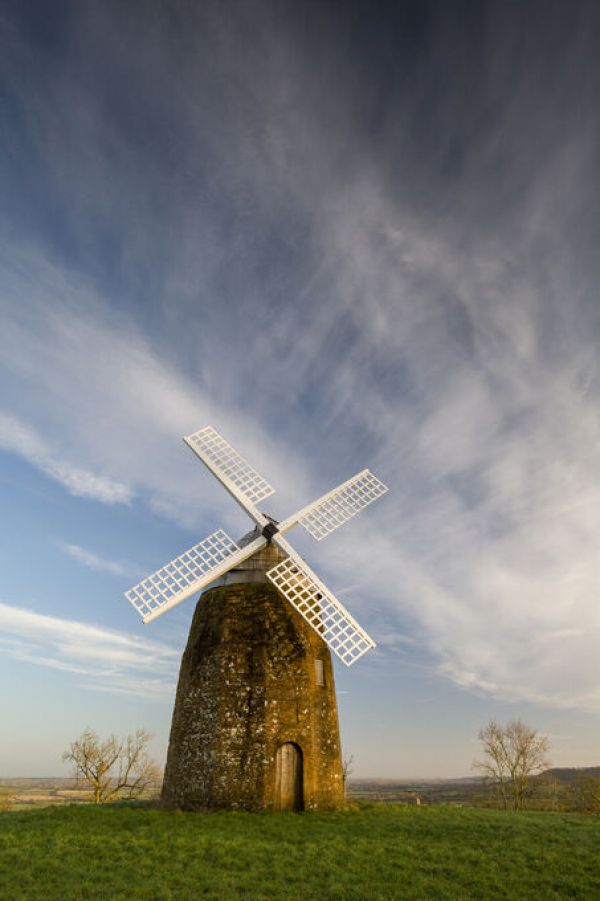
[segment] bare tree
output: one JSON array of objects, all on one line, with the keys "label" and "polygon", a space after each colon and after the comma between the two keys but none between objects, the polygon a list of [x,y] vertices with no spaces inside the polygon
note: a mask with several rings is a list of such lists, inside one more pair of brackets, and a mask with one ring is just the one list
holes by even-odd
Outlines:
[{"label": "bare tree", "polygon": [[577,775],[569,793],[569,804],[570,808],[582,813],[600,813],[600,777],[596,775],[589,775],[584,772]]},{"label": "bare tree", "polygon": [[9,811],[12,807],[15,799],[13,793],[0,793],[0,812]]},{"label": "bare tree", "polygon": [[542,803],[544,809],[548,809],[556,811],[562,809],[565,794],[564,787],[560,780],[551,771],[547,774],[543,774],[536,779],[536,796]]},{"label": "bare tree", "polygon": [[123,741],[112,735],[102,742],[93,730],[86,729],[79,738],[74,741],[63,755],[63,760],[73,762],[76,778],[84,780],[93,790],[95,803],[101,803],[121,798],[135,798],[141,795],[160,779],[160,769],[147,755],[146,746],[152,736],[143,729],[138,729],[134,735],[128,735]]},{"label": "bare tree", "polygon": [[495,787],[504,808],[511,807],[516,810],[522,810],[532,786],[532,776],[550,766],[546,755],[549,748],[548,739],[519,720],[512,720],[504,727],[493,721],[479,731],[478,738],[481,743],[484,756],[483,760],[474,762],[473,767],[483,775],[484,779]]},{"label": "bare tree", "polygon": [[354,757],[353,755],[345,755],[342,760],[342,773],[344,794],[345,796],[348,778],[353,771]]}]

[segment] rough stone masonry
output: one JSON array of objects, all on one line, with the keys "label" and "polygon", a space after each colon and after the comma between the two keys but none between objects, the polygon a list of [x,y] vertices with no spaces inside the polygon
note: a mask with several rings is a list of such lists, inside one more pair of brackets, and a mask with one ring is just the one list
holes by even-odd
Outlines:
[{"label": "rough stone masonry", "polygon": [[341,753],[333,669],[329,650],[320,637],[266,579],[263,573],[282,557],[271,544],[226,579],[227,584],[207,590],[198,601],[182,661],[174,709],[162,798],[165,805],[185,809],[239,809],[255,811],[286,809],[324,810],[340,807],[344,801]]}]

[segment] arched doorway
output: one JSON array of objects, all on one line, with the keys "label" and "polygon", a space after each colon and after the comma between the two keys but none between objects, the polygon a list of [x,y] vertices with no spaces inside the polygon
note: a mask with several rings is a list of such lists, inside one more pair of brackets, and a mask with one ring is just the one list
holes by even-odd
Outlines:
[{"label": "arched doorway", "polygon": [[275,809],[282,810],[298,811],[303,809],[303,776],[302,753],[301,748],[296,744],[289,742],[278,747],[276,755],[275,780]]}]

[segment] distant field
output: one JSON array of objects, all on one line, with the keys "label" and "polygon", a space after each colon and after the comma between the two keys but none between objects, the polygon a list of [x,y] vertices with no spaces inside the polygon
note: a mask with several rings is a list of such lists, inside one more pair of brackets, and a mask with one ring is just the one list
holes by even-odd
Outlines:
[{"label": "distant field", "polygon": [[[349,798],[354,801],[381,802],[400,804],[448,805],[474,807],[496,807],[500,805],[492,787],[474,777],[453,779],[406,780],[382,779],[350,779],[347,788]],[[13,809],[18,809],[93,800],[93,793],[83,785],[78,785],[74,779],[66,777],[24,778],[0,779],[0,807],[3,796],[13,797]],[[570,791],[577,778],[581,776],[600,778],[600,767],[551,769],[534,780],[532,792],[527,801],[528,810],[570,811],[574,809]],[[149,790],[147,798],[159,797],[161,785],[157,784]]]},{"label": "distant field", "polygon": [[[10,810],[25,810],[34,807],[39,808],[50,805],[58,805],[93,802],[93,791],[84,785],[77,786],[75,779],[60,777],[50,777],[46,778],[22,778],[0,779],[0,811],[3,806],[3,801],[10,800]],[[160,786],[154,786],[147,797],[158,797]]]},{"label": "distant field", "polygon": [[349,781],[348,794],[353,800],[372,801],[379,801],[390,803],[414,804],[418,802],[428,804],[453,804],[459,806],[497,806],[490,803],[494,800],[493,791],[479,780],[464,778],[465,779],[411,781],[354,779]]},{"label": "distant field", "polygon": [[0,898],[7,899],[143,899],[316,899],[364,899],[370,901],[381,899],[512,899],[542,901],[561,898],[600,899],[600,819],[568,814],[536,813],[518,814],[489,810],[383,805],[330,814],[276,815],[166,813],[147,807],[95,806],[79,805],[0,813]]},{"label": "distant field", "polygon": [[26,809],[33,805],[39,807],[56,804],[72,803],[76,801],[83,801],[88,802],[94,800],[91,791],[64,789],[50,789],[33,787],[29,789],[15,789],[0,785],[0,810],[4,799],[10,799],[10,809],[15,810]]}]

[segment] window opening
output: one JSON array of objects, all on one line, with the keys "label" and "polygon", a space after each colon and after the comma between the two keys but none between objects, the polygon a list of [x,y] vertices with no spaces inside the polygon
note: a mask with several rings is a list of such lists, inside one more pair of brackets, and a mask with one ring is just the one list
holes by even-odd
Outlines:
[{"label": "window opening", "polygon": [[316,681],[317,685],[321,686],[325,686],[325,680],[324,663],[322,659],[317,658],[315,661],[315,667]]}]

